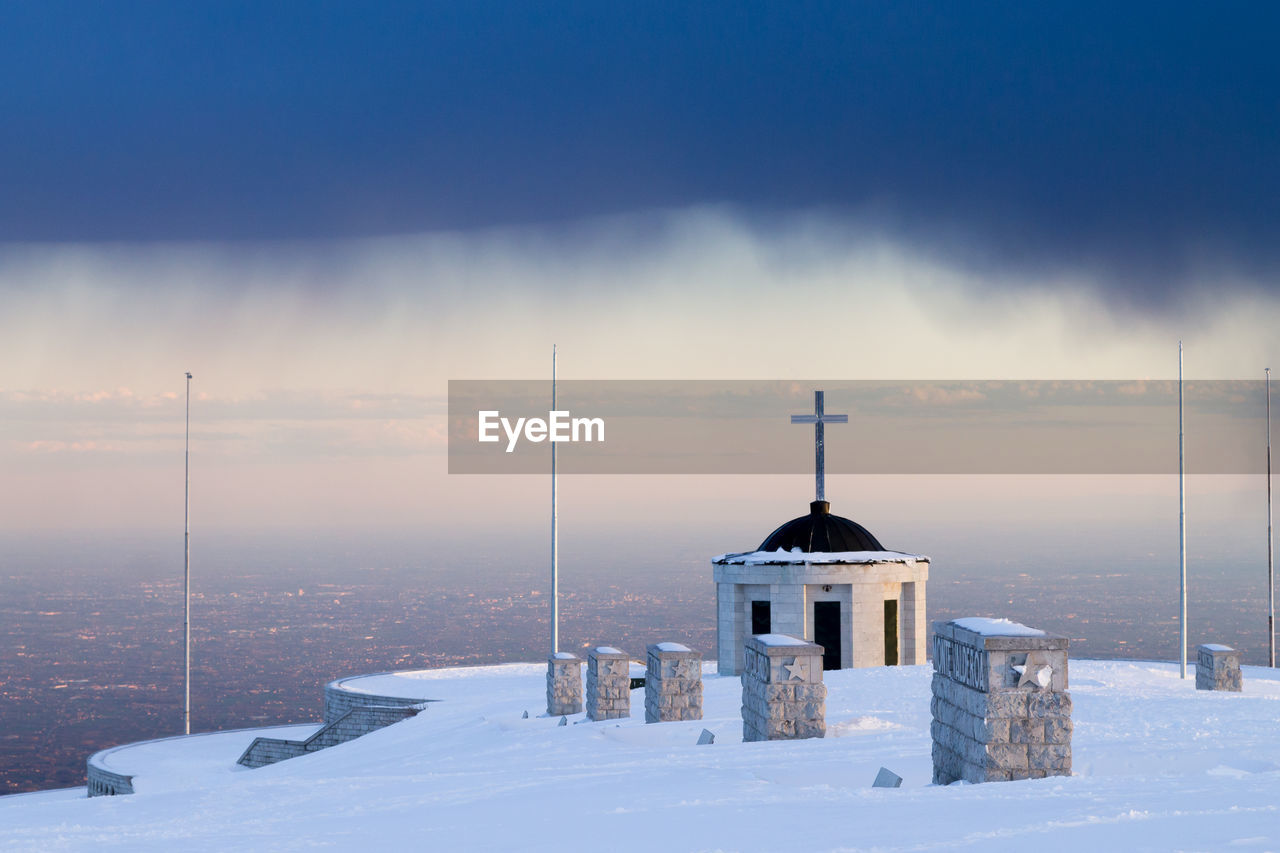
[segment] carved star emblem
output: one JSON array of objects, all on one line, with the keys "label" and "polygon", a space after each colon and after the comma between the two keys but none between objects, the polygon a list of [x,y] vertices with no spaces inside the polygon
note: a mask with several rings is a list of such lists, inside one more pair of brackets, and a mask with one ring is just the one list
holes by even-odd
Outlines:
[{"label": "carved star emblem", "polygon": [[1029,684],[1042,689],[1048,687],[1051,682],[1053,671],[1044,654],[1040,652],[1029,652],[1024,665],[1012,665],[1011,668],[1019,675],[1018,688]]},{"label": "carved star emblem", "polygon": [[798,679],[803,680],[807,677],[808,671],[808,664],[799,658],[795,658],[791,664],[784,665],[784,668],[789,672],[788,680]]},{"label": "carved star emblem", "polygon": [[629,665],[627,661],[619,660],[609,661],[606,667],[608,675],[615,676],[629,675]]},{"label": "carved star emblem", "polygon": [[674,671],[674,676],[678,678],[694,678],[698,673],[698,668],[696,662],[691,659],[680,659],[675,662]]}]

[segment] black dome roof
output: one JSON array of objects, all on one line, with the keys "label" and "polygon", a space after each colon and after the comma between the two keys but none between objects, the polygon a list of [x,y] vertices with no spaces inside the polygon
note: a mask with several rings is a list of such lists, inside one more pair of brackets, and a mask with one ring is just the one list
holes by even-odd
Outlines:
[{"label": "black dome roof", "polygon": [[886,550],[867,529],[849,519],[831,514],[829,501],[815,501],[810,503],[811,511],[808,515],[793,519],[780,526],[765,539],[758,550],[771,552],[780,549],[787,551],[797,548],[803,552],[819,552],[882,551]]}]

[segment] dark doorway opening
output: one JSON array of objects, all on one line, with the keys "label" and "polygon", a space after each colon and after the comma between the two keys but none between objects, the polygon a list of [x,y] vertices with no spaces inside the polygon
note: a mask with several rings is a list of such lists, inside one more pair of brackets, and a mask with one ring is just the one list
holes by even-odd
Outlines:
[{"label": "dark doorway opening", "polygon": [[898,633],[898,600],[884,600],[884,637],[885,665],[893,666],[899,664]]},{"label": "dark doorway opening", "polygon": [[820,601],[813,604],[814,628],[814,642],[824,647],[823,670],[832,670],[841,668],[840,602],[832,601]]},{"label": "dark doorway opening", "polygon": [[771,601],[752,601],[751,606],[751,620],[752,624],[751,633],[754,635],[771,633]]}]

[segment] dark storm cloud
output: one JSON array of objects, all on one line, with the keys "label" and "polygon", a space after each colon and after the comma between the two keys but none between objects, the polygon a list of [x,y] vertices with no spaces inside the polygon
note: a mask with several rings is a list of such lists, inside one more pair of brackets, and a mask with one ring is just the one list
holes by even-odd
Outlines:
[{"label": "dark storm cloud", "polygon": [[1280,16],[1274,4],[1072,3],[771,3],[619,4],[473,3],[45,3],[0,6],[0,241],[320,238],[556,221],[641,209],[724,202],[764,215],[800,208],[829,208],[981,264],[1091,269],[1144,302],[1190,274],[1219,269],[1258,278],[1280,267],[1280,53],[1273,47]]}]

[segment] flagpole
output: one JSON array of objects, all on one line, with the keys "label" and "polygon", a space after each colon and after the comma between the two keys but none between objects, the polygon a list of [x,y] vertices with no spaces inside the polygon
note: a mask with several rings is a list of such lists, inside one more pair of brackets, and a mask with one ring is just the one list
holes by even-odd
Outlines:
[{"label": "flagpole", "polygon": [[189,447],[190,425],[190,385],[193,374],[186,371],[186,421],[184,463],[184,642],[184,701],[183,728],[184,734],[190,734],[190,672],[191,650],[190,614],[190,538],[189,515]]},{"label": "flagpole", "polygon": [[1266,381],[1266,413],[1267,447],[1266,472],[1267,482],[1267,543],[1268,565],[1268,644],[1269,650],[1268,663],[1269,667],[1275,667],[1275,636],[1274,553],[1271,471],[1270,385],[1270,367],[1265,369]]},{"label": "flagpole", "polygon": [[[556,442],[551,440],[551,493],[552,513],[551,536],[551,652],[553,656],[558,652],[558,531],[557,459],[556,454]],[[556,347],[553,343],[552,386],[552,400],[551,411],[556,411],[557,402],[556,391]]]},{"label": "flagpole", "polygon": [[1183,343],[1179,340],[1179,377],[1178,381],[1179,399],[1179,494],[1180,502],[1179,525],[1180,583],[1180,670],[1181,678],[1185,679],[1187,670],[1187,587],[1185,478],[1184,425]]}]

